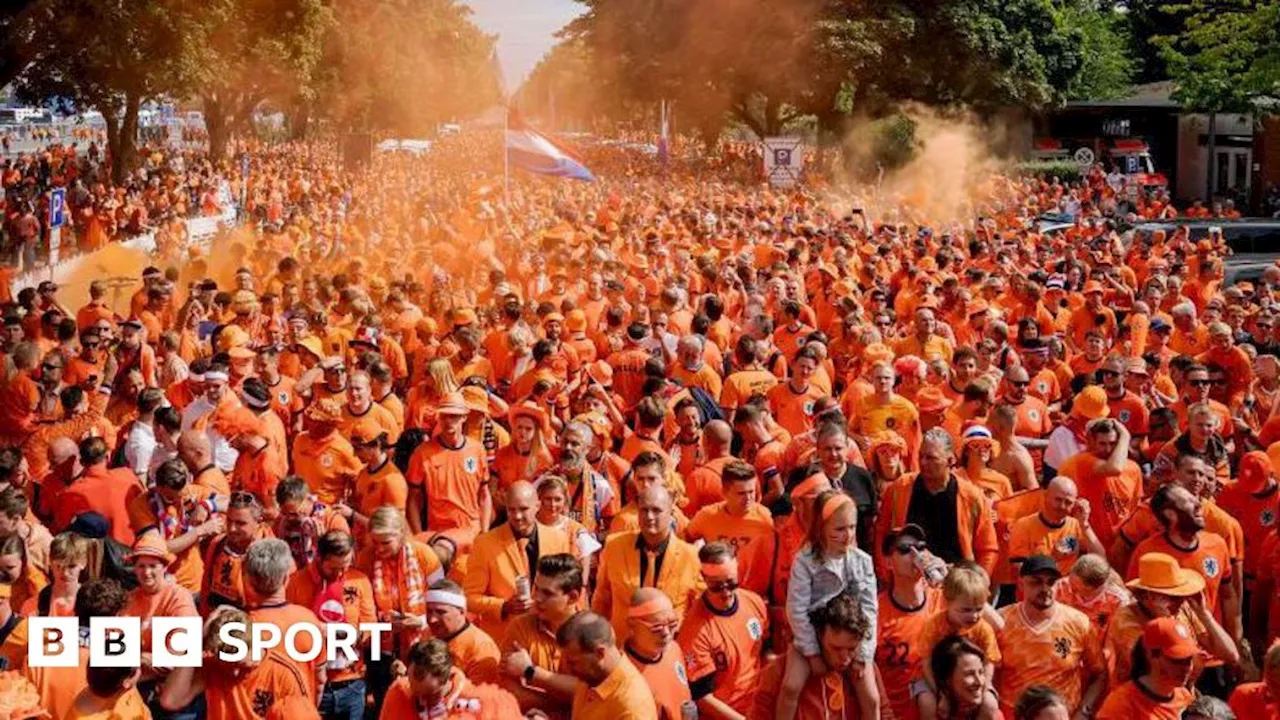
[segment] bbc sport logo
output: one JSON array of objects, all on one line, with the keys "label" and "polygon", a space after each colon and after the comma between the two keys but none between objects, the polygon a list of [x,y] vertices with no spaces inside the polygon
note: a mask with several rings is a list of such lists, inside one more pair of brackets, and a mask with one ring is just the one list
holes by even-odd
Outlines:
[{"label": "bbc sport logo", "polygon": [[[224,650],[219,653],[219,660],[233,664],[249,658],[259,662],[268,650],[280,648],[291,659],[303,663],[315,661],[324,651],[326,664],[338,661],[354,662],[361,657],[355,646],[361,634],[367,632],[369,639],[369,657],[375,661],[382,658],[382,634],[392,630],[391,623],[326,623],[323,627],[307,622],[294,623],[284,631],[275,623],[253,622],[246,641],[245,623],[230,622],[220,627],[218,639]],[[147,624],[151,642],[151,665],[157,668],[200,667],[203,660],[203,619],[199,617],[152,617]],[[91,617],[88,632],[89,665],[97,667],[137,667],[141,665],[143,630],[141,617]],[[77,618],[31,617],[29,623],[28,664],[33,667],[75,667],[80,666],[81,629]],[[310,639],[306,642],[298,642],[303,635]]]}]

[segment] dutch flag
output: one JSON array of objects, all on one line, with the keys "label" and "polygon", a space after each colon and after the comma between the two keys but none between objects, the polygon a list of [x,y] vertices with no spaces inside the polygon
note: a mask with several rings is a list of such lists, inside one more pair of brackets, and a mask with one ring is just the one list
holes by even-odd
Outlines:
[{"label": "dutch flag", "polygon": [[506,148],[510,164],[538,174],[594,182],[596,178],[585,166],[549,138],[527,126],[520,117],[519,113],[513,109],[509,111],[506,133]]}]

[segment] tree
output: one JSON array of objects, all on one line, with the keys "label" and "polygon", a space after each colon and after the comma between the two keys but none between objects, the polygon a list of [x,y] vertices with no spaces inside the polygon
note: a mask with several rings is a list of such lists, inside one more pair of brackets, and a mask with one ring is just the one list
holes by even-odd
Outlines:
[{"label": "tree", "polygon": [[0,87],[6,86],[17,78],[38,56],[39,29],[54,20],[49,14],[49,5],[41,0],[11,0],[0,5]]},{"label": "tree", "polygon": [[1069,99],[1105,100],[1120,97],[1131,87],[1137,64],[1131,57],[1126,16],[1113,7],[1086,0],[1082,2],[1064,3],[1058,10],[1059,21],[1068,31],[1080,33],[1082,66],[1065,92]]},{"label": "tree", "polygon": [[25,69],[18,88],[25,97],[40,99],[56,96],[69,99],[76,107],[97,109],[105,119],[113,179],[119,183],[135,163],[139,110],[144,102],[164,96],[181,97],[195,76],[188,47],[198,31],[187,11],[187,5],[177,0],[45,0],[51,22],[43,23],[34,38],[37,62]]},{"label": "tree", "polygon": [[230,133],[246,127],[254,111],[265,99],[275,98],[287,101],[306,88],[321,54],[323,38],[333,18],[323,0],[202,0],[198,10],[199,40],[190,46],[195,55],[192,63],[197,72],[196,91],[202,103],[208,133],[211,156],[223,158]]}]

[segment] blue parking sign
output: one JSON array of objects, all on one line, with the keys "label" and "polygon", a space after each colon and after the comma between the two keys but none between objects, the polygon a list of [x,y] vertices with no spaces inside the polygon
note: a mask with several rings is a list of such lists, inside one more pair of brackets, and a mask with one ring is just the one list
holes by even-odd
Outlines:
[{"label": "blue parking sign", "polygon": [[49,225],[53,228],[61,227],[65,225],[66,203],[65,198],[66,192],[64,188],[56,188],[52,190],[49,209]]}]

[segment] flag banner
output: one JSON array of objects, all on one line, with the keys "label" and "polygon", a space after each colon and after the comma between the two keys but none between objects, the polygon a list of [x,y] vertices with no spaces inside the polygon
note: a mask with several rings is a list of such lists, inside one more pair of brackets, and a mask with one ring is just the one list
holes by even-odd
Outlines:
[{"label": "flag banner", "polygon": [[596,178],[586,167],[562,147],[544,135],[525,125],[513,109],[509,115],[508,126],[506,132],[506,147],[508,159],[511,165],[538,174],[593,182]]}]

